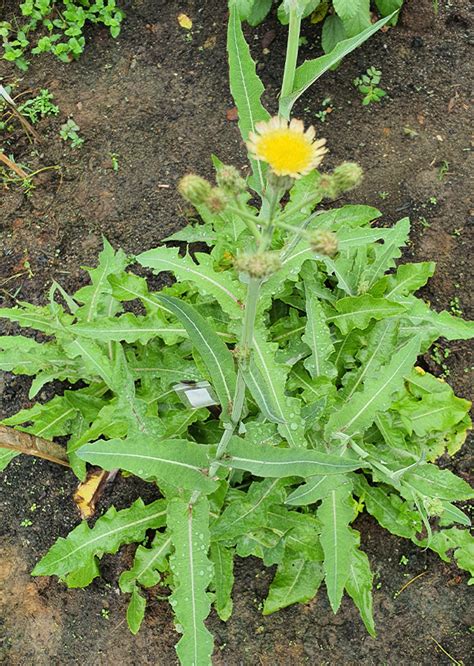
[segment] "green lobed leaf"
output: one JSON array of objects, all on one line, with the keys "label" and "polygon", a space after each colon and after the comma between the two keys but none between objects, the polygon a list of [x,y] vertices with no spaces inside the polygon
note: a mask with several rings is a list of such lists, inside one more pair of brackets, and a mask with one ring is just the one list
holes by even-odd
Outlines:
[{"label": "green lobed leaf", "polygon": [[296,559],[292,554],[288,554],[278,566],[276,573],[270,586],[268,595],[264,603],[263,614],[268,615],[296,603],[306,603],[314,598],[324,577],[323,571],[320,563],[303,559]]},{"label": "green lobed leaf", "polygon": [[127,471],[145,480],[158,482],[163,481],[177,488],[183,488],[210,493],[216,489],[217,484],[203,472],[209,467],[209,459],[208,452],[206,447],[184,439],[171,439],[158,441],[154,438],[138,432],[135,436],[129,436],[124,440],[118,439],[105,441],[101,440],[82,446],[77,452],[79,458],[108,470],[119,468]]},{"label": "green lobed leaf", "polygon": [[400,265],[395,274],[385,276],[375,283],[371,290],[374,295],[379,295],[383,294],[386,298],[393,298],[396,296],[406,296],[416,291],[426,284],[429,279],[434,273],[436,265],[435,262],[422,262],[418,263],[409,263]]},{"label": "green lobed leaf", "polygon": [[327,317],[327,321],[336,325],[344,336],[353,329],[366,329],[372,319],[379,320],[401,315],[406,311],[406,307],[399,303],[382,298],[378,298],[374,297],[369,294],[365,294],[360,296],[351,296],[340,299],[334,304],[338,314],[331,315]]},{"label": "green lobed leaf", "polygon": [[284,490],[285,483],[278,479],[266,479],[262,481],[253,481],[247,493],[236,494],[235,499],[231,501],[222,513],[212,525],[212,541],[232,541],[244,534],[266,526],[268,509],[273,505],[282,504],[286,494]]},{"label": "green lobed leaf", "polygon": [[450,501],[457,501],[474,499],[474,491],[467,482],[457,476],[447,469],[441,469],[433,464],[421,464],[412,471],[408,471],[402,478],[402,489],[407,488],[428,497],[437,498]]},{"label": "green lobed leaf", "polygon": [[366,346],[360,350],[357,356],[360,362],[360,366],[352,371],[345,374],[343,378],[343,387],[340,392],[345,401],[349,401],[358,390],[362,389],[365,381],[370,377],[375,377],[378,373],[383,365],[389,362],[397,347],[398,339],[398,327],[397,322],[390,319],[377,322],[370,331],[366,340]]},{"label": "green lobed leaf", "polygon": [[235,469],[242,469],[248,471],[257,476],[276,478],[282,478],[294,476],[299,476],[305,478],[317,475],[338,474],[359,468],[364,464],[360,461],[349,457],[344,458],[312,450],[292,449],[284,449],[266,445],[254,446],[237,437],[233,437],[227,450],[228,454],[222,464]]},{"label": "green lobed leaf", "polygon": [[311,350],[311,356],[304,361],[304,365],[310,374],[312,378],[323,376],[331,377],[335,375],[336,371],[334,364],[329,360],[334,350],[331,334],[326,318],[324,310],[318,297],[313,291],[314,281],[308,271],[304,277],[304,283],[306,299],[306,306],[307,320],[304,334],[302,338]]},{"label": "green lobed leaf", "polygon": [[415,337],[401,348],[393,356],[390,362],[381,368],[379,373],[376,377],[365,383],[363,389],[354,394],[351,400],[332,413],[326,428],[326,435],[329,436],[337,432],[342,432],[348,435],[362,432],[373,423],[377,412],[385,411],[393,401],[393,394],[403,386],[404,377],[409,371],[416,360],[420,347],[420,339]]},{"label": "green lobed leaf", "polygon": [[163,526],[166,520],[166,502],[160,499],[146,506],[140,498],[127,509],[119,511],[112,507],[101,517],[96,522],[91,529],[85,520],[68,534],[67,538],[59,538],[44,557],[40,560],[32,571],[32,575],[56,575],[67,583],[68,587],[86,587],[99,573],[96,558],[101,558],[104,553],[116,553],[122,544],[142,541],[148,529],[156,529]]},{"label": "green lobed leaf", "polygon": [[222,407],[223,419],[228,419],[230,412],[230,407],[235,393],[236,379],[233,357],[223,341],[218,337],[213,328],[191,305],[173,297],[159,295],[158,299],[177,316],[185,328],[193,344],[199,353],[208,370],[210,380],[214,387]]},{"label": "green lobed leaf", "polygon": [[295,506],[303,506],[312,504],[324,498],[333,490],[349,482],[349,477],[342,475],[319,475],[321,476],[309,477],[305,483],[297,487],[286,499],[285,504]]},{"label": "green lobed leaf", "polygon": [[199,263],[195,263],[189,255],[179,256],[179,248],[173,247],[160,247],[142,253],[135,258],[143,266],[151,268],[157,272],[170,271],[180,280],[190,281],[197,286],[202,293],[208,294],[215,298],[225,312],[234,318],[239,319],[242,315],[244,295],[243,286],[234,279],[229,271],[218,272],[213,269],[211,256],[199,252],[195,256]]},{"label": "green lobed leaf", "polygon": [[182,636],[177,645],[176,650],[181,663],[196,666],[210,666],[213,647],[213,639],[204,622],[210,612],[210,602],[207,589],[211,581],[213,568],[208,556],[210,543],[209,526],[209,504],[207,498],[202,496],[193,504],[177,498],[171,500],[168,507],[168,527],[171,534],[174,552],[169,562],[173,573],[173,590],[170,601],[176,616],[177,625]]},{"label": "green lobed leaf", "polygon": [[232,590],[234,581],[233,568],[233,562],[234,554],[233,549],[227,548],[222,543],[211,543],[210,552],[210,558],[213,564],[214,570],[214,577],[213,584],[215,591],[215,595],[214,606],[219,617],[222,621],[226,621],[231,617],[233,605],[232,598]]},{"label": "green lobed leaf", "polygon": [[298,448],[305,447],[303,420],[300,414],[301,404],[299,399],[285,395],[285,386],[289,368],[276,363],[274,351],[276,345],[268,342],[260,331],[256,330],[254,335],[252,359],[259,372],[262,389],[271,401],[272,413],[283,422],[278,425],[279,432],[292,448]]},{"label": "green lobed leaf", "polygon": [[139,630],[144,617],[146,605],[146,600],[140,593],[136,587],[131,591],[131,598],[126,612],[127,624],[132,634],[137,634]]},{"label": "green lobed leaf", "polygon": [[368,632],[371,636],[375,637],[376,633],[373,615],[372,590],[373,575],[371,571],[369,561],[367,555],[358,549],[354,549],[351,553],[351,561],[349,567],[349,576],[344,587],[355,603],[359,610],[361,617]]},{"label": "green lobed leaf", "polygon": [[324,553],[324,577],[328,596],[333,612],[337,612],[342,598],[343,592],[349,578],[353,552],[358,543],[354,531],[349,527],[355,516],[354,503],[352,497],[351,485],[347,484],[333,490],[323,499],[316,515],[321,522],[320,540]]},{"label": "green lobed leaf", "polygon": [[284,117],[288,117],[295,102],[309,87],[334,65],[359,46],[388,22],[392,17],[391,15],[380,20],[355,36],[338,43],[334,49],[328,54],[312,60],[306,61],[296,69],[295,75],[293,92],[286,97],[280,100],[280,112]]},{"label": "green lobed leaf", "polygon": [[[264,86],[256,73],[255,64],[252,59],[248,45],[243,34],[238,10],[235,5],[230,7],[227,38],[227,46],[229,69],[230,89],[238,110],[240,131],[243,139],[247,140],[249,133],[255,131],[255,126],[258,121],[266,121],[270,116],[268,112],[263,107],[260,100],[264,90]],[[261,195],[265,187],[264,176],[264,168],[261,162],[256,160],[251,160],[253,175],[249,182],[252,188]]]},{"label": "green lobed leaf", "polygon": [[158,313],[146,316],[137,316],[132,313],[126,313],[118,317],[105,317],[89,322],[79,322],[69,328],[70,333],[76,336],[105,342],[112,341],[122,341],[130,343],[139,342],[146,344],[153,338],[158,337],[162,339],[168,344],[173,344],[180,338],[185,337],[186,333],[182,328],[168,322]]},{"label": "green lobed leaf", "polygon": [[115,251],[108,241],[103,237],[104,248],[99,255],[99,263],[97,267],[93,269],[86,269],[89,273],[91,280],[91,284],[81,288],[74,295],[74,299],[84,304],[76,313],[77,319],[89,322],[99,316],[107,315],[111,315],[112,299],[112,289],[108,279],[111,275],[122,273],[129,262],[125,254],[122,250]]}]

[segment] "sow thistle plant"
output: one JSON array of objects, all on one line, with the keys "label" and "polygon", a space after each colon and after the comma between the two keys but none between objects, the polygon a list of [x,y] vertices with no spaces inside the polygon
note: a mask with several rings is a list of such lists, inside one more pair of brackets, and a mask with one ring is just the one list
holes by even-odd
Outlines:
[{"label": "sow thistle plant", "polygon": [[[203,222],[174,233],[166,241],[205,242],[210,252],[181,252],[178,247],[160,246],[131,259],[105,241],[97,268],[88,269],[91,283],[70,296],[54,281],[45,307],[23,303],[1,310],[1,316],[48,337],[42,343],[23,335],[0,338],[2,369],[32,376],[31,399],[52,379],[81,385],[2,421],[44,440],[67,436],[68,461],[79,479],[85,479],[87,463],[109,470],[121,469],[157,486],[157,499],[147,505],[140,499],[126,509],[111,508],[91,526],[84,521],[64,538],[59,538],[35,567],[32,575],[55,576],[72,588],[85,587],[99,574],[99,562],[104,553],[116,553],[123,544],[138,543],[132,567],[120,575],[119,588],[130,596],[127,617],[131,632],[137,632],[147,609],[143,590],[160,583],[168,588],[180,638],[176,649],[182,665],[209,665],[214,643],[205,623],[212,606],[224,622],[232,614],[233,558],[255,556],[276,570],[263,606],[264,615],[313,598],[323,582],[333,611],[338,611],[344,591],[352,598],[370,635],[375,635],[371,595],[373,575],[353,522],[366,509],[384,528],[472,572],[472,541],[466,528],[470,519],[456,504],[474,496],[466,481],[435,464],[439,456],[458,452],[470,425],[467,401],[455,396],[450,386],[419,367],[417,360],[437,338],[468,339],[474,334],[472,325],[446,312],[437,313],[413,294],[434,274],[433,262],[396,265],[410,234],[407,217],[392,226],[371,226],[381,215],[374,207],[355,205],[333,207],[331,201],[361,183],[361,169],[347,162],[328,172],[317,171],[326,151],[324,140],[289,114],[295,101],[342,53],[296,66],[302,3],[290,2],[288,51],[278,115],[272,118],[259,101],[264,87],[257,77],[235,5],[230,6],[228,41],[231,87],[253,171],[247,183],[236,169],[214,158],[216,184],[192,173],[180,180],[179,191],[197,210]],[[175,284],[151,292],[146,279],[133,272],[134,262],[157,273],[172,272]],[[0,451],[3,467],[19,452],[13,445]]]}]

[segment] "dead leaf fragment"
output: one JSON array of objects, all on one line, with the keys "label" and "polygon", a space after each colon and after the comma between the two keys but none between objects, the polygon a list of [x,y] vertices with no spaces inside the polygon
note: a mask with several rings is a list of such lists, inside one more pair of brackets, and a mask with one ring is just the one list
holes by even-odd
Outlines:
[{"label": "dead leaf fragment", "polygon": [[214,35],[207,38],[204,43],[203,46],[204,49],[213,49],[216,45],[217,39],[218,38]]},{"label": "dead leaf fragment", "polygon": [[193,23],[191,19],[185,14],[184,13],[180,13],[177,18],[179,24],[182,28],[187,30],[191,30]]},{"label": "dead leaf fragment", "polygon": [[98,468],[94,468],[89,470],[85,481],[79,484],[73,496],[74,501],[79,510],[82,519],[87,519],[93,516],[97,502],[102,492],[103,488],[109,477],[109,472]]},{"label": "dead leaf fragment", "polygon": [[236,107],[232,107],[232,108],[226,110],[226,117],[228,121],[234,122],[238,120],[238,111]]}]

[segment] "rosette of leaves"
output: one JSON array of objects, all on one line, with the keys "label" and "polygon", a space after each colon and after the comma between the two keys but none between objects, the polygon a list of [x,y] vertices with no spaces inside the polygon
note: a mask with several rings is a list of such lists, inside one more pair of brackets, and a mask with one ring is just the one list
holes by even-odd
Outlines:
[{"label": "rosette of leaves", "polygon": [[[373,574],[353,521],[364,509],[388,530],[473,573],[472,540],[467,530],[469,519],[458,505],[474,496],[466,481],[436,464],[438,456],[458,452],[469,427],[468,402],[455,396],[451,388],[421,368],[419,358],[437,338],[471,339],[474,326],[446,312],[437,313],[415,294],[434,273],[434,263],[398,264],[411,229],[407,218],[385,227],[377,210],[368,206],[345,206],[314,212],[320,176],[315,170],[292,185],[287,206],[277,203],[270,250],[280,257],[280,268],[261,281],[250,350],[243,365],[239,349],[249,289],[248,275],[235,271],[231,258],[252,248],[253,236],[244,221],[257,213],[250,199],[264,190],[265,174],[255,163],[249,191],[238,194],[236,205],[212,214],[205,206],[197,206],[203,223],[177,232],[167,241],[192,244],[185,249],[163,245],[131,259],[105,241],[97,268],[89,269],[90,284],[69,295],[55,282],[43,307],[26,303],[0,310],[1,317],[17,323],[27,334],[0,338],[0,368],[32,377],[31,400],[46,383],[57,380],[81,385],[5,419],[3,423],[47,439],[66,438],[69,460],[76,475],[83,480],[87,463],[132,474],[156,487],[156,500],[146,505],[140,500],[123,510],[110,509],[91,526],[84,521],[65,538],[58,539],[35,567],[33,575],[56,575],[70,587],[86,587],[99,573],[100,558],[127,543],[138,543],[133,564],[118,580],[123,593],[131,595],[127,615],[130,630],[137,632],[147,609],[143,590],[161,583],[170,589],[170,603],[181,635],[176,649],[183,664],[210,664],[214,640],[204,624],[212,605],[223,621],[232,614],[233,559],[252,555],[277,568],[262,610],[267,614],[314,597],[323,583],[335,613],[345,592],[353,599],[370,634],[375,633],[371,594]],[[235,9],[230,13],[229,44],[231,83],[244,138],[268,114],[259,101],[263,86],[257,78]],[[184,404],[174,386],[204,380],[212,386],[216,405],[194,408]],[[291,233],[303,224],[309,232],[330,231],[337,236],[338,253],[332,257],[315,253],[305,236]],[[281,103],[287,110],[321,68],[311,64],[297,68],[293,87]],[[154,292],[134,271],[136,265],[175,276],[175,284]],[[237,424],[233,420],[236,388],[243,372],[245,393]],[[0,462],[4,468],[18,452],[0,448]],[[195,240],[208,244],[207,253],[192,251]],[[37,342],[30,331],[39,331],[48,341]],[[277,227],[281,215],[285,215],[285,227]]]}]

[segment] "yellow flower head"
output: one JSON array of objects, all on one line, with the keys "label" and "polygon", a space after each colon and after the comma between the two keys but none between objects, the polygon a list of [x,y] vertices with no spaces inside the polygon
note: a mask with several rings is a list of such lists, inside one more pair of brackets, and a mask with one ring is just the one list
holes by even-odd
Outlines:
[{"label": "yellow flower head", "polygon": [[304,132],[304,123],[300,120],[292,119],[289,123],[283,118],[276,116],[265,122],[256,123],[255,132],[250,132],[247,144],[251,157],[268,163],[272,171],[278,176],[288,176],[294,178],[298,178],[308,173],[320,164],[327,150],[325,146],[326,139],[315,140],[315,129],[311,126]]}]

